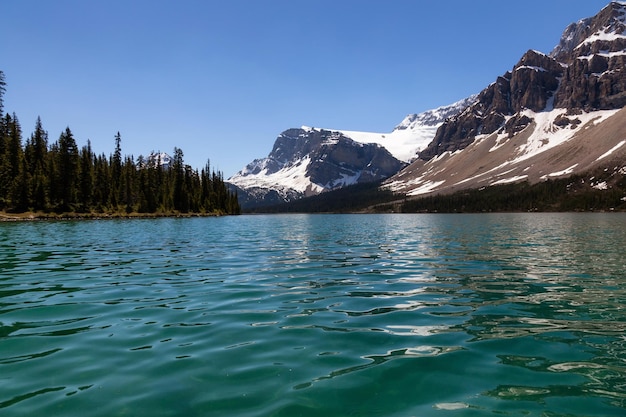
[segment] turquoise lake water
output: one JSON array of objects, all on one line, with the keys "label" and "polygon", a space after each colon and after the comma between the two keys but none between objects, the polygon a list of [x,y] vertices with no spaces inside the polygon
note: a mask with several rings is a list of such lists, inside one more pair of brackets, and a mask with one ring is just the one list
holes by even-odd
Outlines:
[{"label": "turquoise lake water", "polygon": [[287,215],[178,219],[69,221],[0,223],[0,416],[508,416],[626,416],[626,214],[519,214],[429,215]]}]

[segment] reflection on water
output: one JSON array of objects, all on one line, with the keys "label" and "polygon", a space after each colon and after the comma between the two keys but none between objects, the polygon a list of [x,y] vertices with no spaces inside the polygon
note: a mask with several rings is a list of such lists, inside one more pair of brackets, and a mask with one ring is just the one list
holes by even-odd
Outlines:
[{"label": "reflection on water", "polygon": [[622,253],[626,237],[626,219],[624,215],[516,215],[247,216],[216,219],[174,219],[0,224],[0,407],[3,415],[84,415],[86,409],[93,415],[236,415],[240,416],[307,415],[501,415],[622,416],[626,408],[626,263]]}]

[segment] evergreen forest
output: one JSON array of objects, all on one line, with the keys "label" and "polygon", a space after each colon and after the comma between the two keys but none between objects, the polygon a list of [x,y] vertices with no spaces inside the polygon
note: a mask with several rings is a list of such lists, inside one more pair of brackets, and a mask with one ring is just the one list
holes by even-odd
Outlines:
[{"label": "evergreen forest", "polygon": [[[6,113],[0,121],[0,211],[7,213],[37,212],[42,213],[59,213],[122,214],[138,213],[167,215],[188,214],[238,214],[240,210],[236,194],[228,190],[221,173],[211,170],[210,162],[199,172],[183,162],[183,150],[174,148],[171,164],[166,164],[152,154],[148,157],[122,156],[120,132],[114,136],[115,147],[112,155],[94,154],[89,140],[85,146],[79,147],[69,127],[62,132],[57,140],[51,143],[39,117],[32,133],[24,140],[17,114]],[[0,115],[4,114],[3,98],[6,86],[4,73],[0,70]]]},{"label": "evergreen forest", "polygon": [[497,185],[460,191],[450,194],[441,194],[411,198],[403,195],[395,194],[381,186],[382,181],[349,186],[276,206],[258,207],[247,211],[262,213],[296,212],[303,213],[472,213],[495,212],[574,212],[613,211],[626,212],[626,174],[620,167],[613,169],[599,169],[585,174],[571,176],[567,178],[552,179],[532,184],[525,182]]}]

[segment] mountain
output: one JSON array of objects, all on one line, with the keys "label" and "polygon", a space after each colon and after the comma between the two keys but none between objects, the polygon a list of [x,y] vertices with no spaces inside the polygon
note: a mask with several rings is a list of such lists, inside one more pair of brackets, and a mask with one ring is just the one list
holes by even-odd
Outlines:
[{"label": "mountain", "polygon": [[172,157],[168,154],[164,152],[156,152],[152,151],[148,156],[145,163],[148,165],[159,166],[165,169],[171,168],[173,161]]},{"label": "mountain", "polygon": [[340,132],[305,127],[297,129],[289,129],[281,133],[276,140],[273,148],[268,157],[255,160],[234,176],[229,179],[228,183],[237,187],[237,191],[244,206],[249,207],[261,204],[275,204],[317,194],[325,190],[330,190],[353,184],[378,180],[389,177],[400,170],[405,164],[394,157],[383,147],[374,143],[361,143],[353,140]]},{"label": "mountain", "polygon": [[441,125],[431,142],[419,154],[419,158],[387,181],[385,187],[403,195],[418,196],[524,181],[532,183],[603,169],[626,174],[626,82],[626,2],[613,1],[593,17],[581,20],[567,27],[559,43],[549,55],[530,49],[513,67],[480,93],[473,104]]},{"label": "mountain", "polygon": [[417,158],[418,152],[424,149],[432,140],[439,126],[450,117],[457,114],[475,101],[476,95],[455,103],[418,114],[410,114],[390,133],[378,133],[323,129],[307,127],[286,130],[278,136],[270,153],[266,158],[256,159],[239,172],[227,180],[233,190],[237,191],[242,207],[249,208],[261,205],[268,205],[291,201],[349,185],[380,180],[389,177]]}]

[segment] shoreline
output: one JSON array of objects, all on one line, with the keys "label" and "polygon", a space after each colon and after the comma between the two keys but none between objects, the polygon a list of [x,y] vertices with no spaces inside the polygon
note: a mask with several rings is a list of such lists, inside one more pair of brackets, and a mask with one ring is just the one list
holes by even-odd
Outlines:
[{"label": "shoreline", "polygon": [[9,213],[0,210],[0,222],[42,221],[53,220],[85,220],[128,219],[145,219],[168,218],[181,218],[204,217],[219,217],[224,216],[227,214],[213,213],[178,213],[174,212],[170,213],[138,213],[134,212],[130,213],[78,213],[74,212],[58,213],[34,212]]}]

